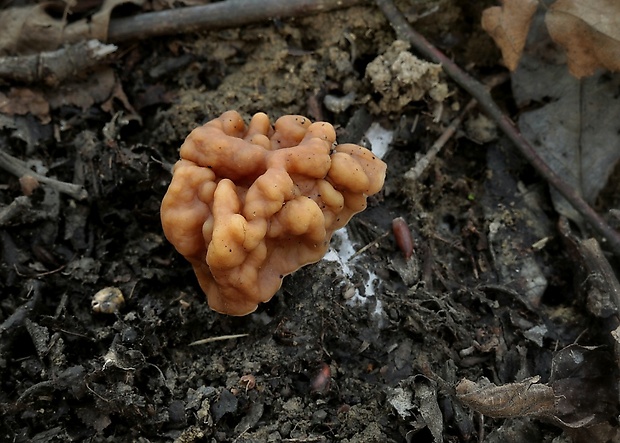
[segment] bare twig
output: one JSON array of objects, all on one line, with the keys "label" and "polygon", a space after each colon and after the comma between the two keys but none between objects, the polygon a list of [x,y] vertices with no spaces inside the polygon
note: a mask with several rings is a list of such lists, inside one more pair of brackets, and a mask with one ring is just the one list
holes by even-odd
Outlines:
[{"label": "bare twig", "polygon": [[31,205],[29,197],[23,196],[19,196],[12,201],[9,205],[4,207],[0,209],[0,227],[8,225],[15,217],[22,214],[31,207]]},{"label": "bare twig", "polygon": [[108,32],[108,42],[119,42],[131,39],[141,39],[149,37],[220,29],[240,26],[276,18],[280,18],[309,15],[361,4],[364,0],[250,0],[229,0],[210,4],[141,14],[130,17],[114,19],[110,21]]},{"label": "bare twig", "polygon": [[66,194],[77,200],[83,200],[88,198],[88,194],[84,187],[79,185],[64,182],[44,176],[33,171],[26,165],[26,163],[8,154],[1,149],[0,150],[0,168],[1,168],[18,177],[21,177],[26,175],[34,177],[38,181],[51,187],[62,193]]},{"label": "bare twig", "polygon": [[40,391],[49,389],[52,390],[54,389],[54,384],[55,384],[53,380],[47,380],[35,384],[27,388],[18,398],[15,403],[20,404],[25,403],[26,399],[31,396],[39,392]]},{"label": "bare twig", "polygon": [[9,57],[0,57],[0,79],[28,83],[37,83],[42,82],[49,86],[55,86],[63,80],[90,67],[100,64],[108,55],[118,49],[113,45],[106,45],[96,40],[88,40],[53,51],[32,55]]},{"label": "bare twig", "polygon": [[227,335],[211,337],[203,339],[198,340],[190,343],[189,346],[195,346],[203,344],[206,344],[218,341],[227,340],[245,337],[249,335],[250,334],[234,334],[232,335]]},{"label": "bare twig", "polygon": [[[0,334],[11,330],[21,326],[27,317],[31,314],[41,298],[41,292],[42,282],[35,280],[31,280],[32,285],[28,293],[28,295],[32,294],[32,297],[25,303],[19,307],[7,318],[0,325]],[[1,350],[6,343],[4,341],[0,348]]]},{"label": "bare twig", "polygon": [[485,86],[470,76],[412,28],[402,14],[396,7],[392,0],[376,0],[376,3],[385,15],[396,32],[398,37],[409,42],[415,49],[434,62],[441,64],[444,70],[451,78],[476,99],[481,107],[515,145],[521,153],[543,178],[561,194],[592,226],[599,234],[605,238],[616,255],[620,255],[620,234],[608,225],[604,219],[590,207],[582,197],[544,162],[533,147],[518,130],[508,116],[504,114],[492,98]]}]

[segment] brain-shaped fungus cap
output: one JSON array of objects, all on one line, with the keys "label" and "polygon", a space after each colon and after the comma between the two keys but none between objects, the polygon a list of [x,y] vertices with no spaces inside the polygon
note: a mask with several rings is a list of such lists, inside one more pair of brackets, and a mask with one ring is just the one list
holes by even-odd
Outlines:
[{"label": "brain-shaped fungus cap", "polygon": [[219,117],[192,131],[181,147],[179,160],[174,167],[172,181],[161,205],[161,216],[165,236],[191,264],[212,309],[228,315],[243,315],[253,312],[259,303],[267,301],[278,291],[284,276],[307,264],[320,260],[327,250],[333,232],[347,223],[354,214],[366,209],[366,197],[378,192],[383,186],[387,165],[366,149],[353,144],[335,145],[335,131],[330,123],[320,122],[312,123],[305,117],[293,115],[282,116],[272,127],[266,114],[256,113],[247,127],[238,112],[228,111]]}]

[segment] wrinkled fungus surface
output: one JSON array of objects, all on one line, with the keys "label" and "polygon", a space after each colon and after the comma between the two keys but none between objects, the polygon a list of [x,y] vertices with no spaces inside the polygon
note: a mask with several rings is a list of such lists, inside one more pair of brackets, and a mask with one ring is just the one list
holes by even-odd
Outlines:
[{"label": "wrinkled fungus surface", "polygon": [[287,115],[279,118],[273,128],[266,114],[256,113],[247,127],[238,112],[228,111],[190,133],[180,150],[181,159],[175,164],[172,181],[161,205],[161,217],[165,236],[191,264],[212,309],[224,314],[243,315],[253,312],[259,303],[267,301],[278,291],[284,276],[307,264],[320,260],[327,250],[333,232],[347,223],[354,214],[365,209],[367,196],[377,193],[383,186],[387,166],[368,150],[353,144],[335,145],[335,129],[327,122],[313,122],[303,116]]}]

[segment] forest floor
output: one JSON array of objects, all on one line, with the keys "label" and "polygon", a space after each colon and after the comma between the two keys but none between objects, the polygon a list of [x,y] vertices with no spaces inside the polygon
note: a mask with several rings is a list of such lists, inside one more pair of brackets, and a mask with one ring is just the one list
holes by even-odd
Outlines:
[{"label": "forest floor", "polygon": [[[58,187],[0,170],[0,440],[10,442],[412,442],[522,442],[617,441],[618,391],[615,343],[610,332],[619,326],[607,299],[593,296],[581,247],[588,236],[559,222],[547,185],[489,120],[475,107],[419,176],[407,175],[472,98],[440,70],[417,58],[415,51],[396,39],[393,29],[376,5],[367,4],[303,17],[277,19],[240,27],[119,43],[111,63],[57,85],[5,84],[0,91],[9,100],[35,96],[43,108],[1,108],[0,149],[43,175],[81,186],[79,193],[59,192]],[[159,212],[182,141],[192,129],[232,108],[247,118],[260,110],[274,119],[288,113],[334,123],[339,140],[384,149],[388,172],[384,188],[332,241],[331,259],[307,266],[285,278],[281,291],[250,316],[231,317],[211,312],[190,266],[163,237]],[[398,1],[397,5],[418,31],[480,82],[504,72],[499,51],[480,25],[482,10],[495,3],[454,0]],[[392,233],[392,220],[401,216],[410,228],[415,246],[413,256],[405,260]],[[111,287],[120,288],[125,302],[93,313],[91,302],[96,292]],[[501,108],[515,121],[520,113],[507,80],[492,91]],[[619,207],[620,180],[610,180],[595,203],[600,212]],[[422,71],[414,82],[407,77],[415,68]],[[362,251],[352,257],[346,246]]]}]

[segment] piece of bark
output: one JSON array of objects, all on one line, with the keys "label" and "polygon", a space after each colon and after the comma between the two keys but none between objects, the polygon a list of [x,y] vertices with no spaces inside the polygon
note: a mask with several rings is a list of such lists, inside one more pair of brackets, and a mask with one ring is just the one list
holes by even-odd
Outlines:
[{"label": "piece of bark", "polygon": [[117,46],[104,44],[96,40],[88,40],[53,51],[23,56],[0,57],[0,79],[9,82],[19,82],[28,84],[43,83],[48,86],[56,86],[67,78],[71,78],[84,71],[105,61],[108,55],[116,51]]}]

